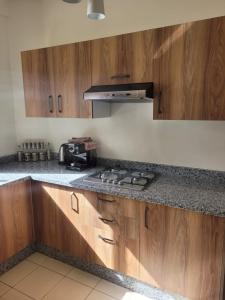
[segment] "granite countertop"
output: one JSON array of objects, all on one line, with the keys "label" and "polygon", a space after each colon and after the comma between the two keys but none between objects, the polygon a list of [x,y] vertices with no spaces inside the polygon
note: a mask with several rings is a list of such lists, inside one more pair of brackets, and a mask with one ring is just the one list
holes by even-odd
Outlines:
[{"label": "granite countertop", "polygon": [[[11,162],[6,164],[0,164],[0,186],[11,183],[15,181],[31,178],[34,180],[66,186],[119,196],[123,196],[132,199],[176,207],[198,212],[205,214],[209,214],[222,217],[225,217],[225,174],[222,172],[210,172],[206,175],[198,170],[189,176],[188,169],[179,168],[175,171],[170,172],[166,171],[161,167],[154,167],[157,165],[149,165],[151,170],[157,173],[156,179],[152,182],[146,190],[142,191],[132,191],[128,189],[123,189],[116,186],[108,186],[96,183],[90,183],[83,180],[86,176],[94,173],[103,167],[99,167],[79,172],[66,170],[64,166],[58,165],[58,161],[52,161],[48,162],[24,163]],[[134,167],[133,163],[130,164]]]}]

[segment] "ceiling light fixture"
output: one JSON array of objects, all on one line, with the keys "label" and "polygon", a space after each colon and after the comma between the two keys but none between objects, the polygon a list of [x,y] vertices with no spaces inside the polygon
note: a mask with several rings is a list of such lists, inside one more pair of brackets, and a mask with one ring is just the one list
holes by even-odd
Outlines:
[{"label": "ceiling light fixture", "polygon": [[[104,7],[104,0],[88,0],[87,5],[87,14],[88,18],[92,19],[93,20],[101,20],[105,18],[106,17]],[[63,0],[64,2],[69,3],[75,4],[81,2],[81,0]]]},{"label": "ceiling light fixture", "polygon": [[104,1],[102,0],[88,0],[87,9],[87,14],[88,18],[95,20],[101,20],[105,18]]}]

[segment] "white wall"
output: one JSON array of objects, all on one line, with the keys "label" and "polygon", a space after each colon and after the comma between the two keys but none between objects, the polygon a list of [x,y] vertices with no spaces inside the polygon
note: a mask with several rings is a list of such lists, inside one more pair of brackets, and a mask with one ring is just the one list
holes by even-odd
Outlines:
[{"label": "white wall", "polygon": [[86,0],[77,5],[66,4],[59,0],[11,0],[10,11],[11,20],[10,25],[10,50],[14,95],[16,128],[18,141],[28,137],[42,137],[50,139],[56,151],[58,146],[72,136],[90,135],[99,141],[99,156],[106,157],[143,161],[205,168],[221,170],[225,170],[225,122],[152,121],[152,104],[113,104],[113,114],[111,118],[95,120],[73,119],[33,119],[25,118],[24,100],[20,56],[20,51],[30,49],[84,40],[167,25],[222,15],[225,15],[225,0],[172,0],[168,1],[160,0],[155,1],[151,0],[105,0],[107,18],[100,22],[91,21],[86,18]]},{"label": "white wall", "polygon": [[9,11],[8,10],[9,6],[8,8],[8,0],[0,0],[0,15],[3,16],[8,16]]},{"label": "white wall", "polygon": [[0,156],[14,153],[15,151],[16,140],[15,131],[14,121],[13,104],[12,89],[11,84],[10,69],[9,56],[8,33],[8,19],[7,15],[8,13],[8,9],[6,1],[1,0],[0,3]]}]

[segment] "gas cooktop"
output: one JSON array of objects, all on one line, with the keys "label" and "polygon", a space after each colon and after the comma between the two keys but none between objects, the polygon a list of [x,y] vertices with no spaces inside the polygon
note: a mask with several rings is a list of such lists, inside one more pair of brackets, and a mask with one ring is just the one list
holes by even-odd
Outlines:
[{"label": "gas cooktop", "polygon": [[116,168],[109,168],[98,172],[85,178],[84,181],[92,183],[99,183],[103,185],[113,186],[117,186],[120,188],[130,189],[138,191],[142,191],[143,190],[152,182],[155,177],[155,174],[151,172],[147,171],[142,172],[142,171],[124,169]]}]

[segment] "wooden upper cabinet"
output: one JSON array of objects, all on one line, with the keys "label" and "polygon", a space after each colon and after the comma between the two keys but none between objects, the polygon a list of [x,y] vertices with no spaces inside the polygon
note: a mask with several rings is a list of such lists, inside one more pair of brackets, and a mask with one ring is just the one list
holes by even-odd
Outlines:
[{"label": "wooden upper cabinet", "polygon": [[26,51],[21,53],[22,61],[22,65],[24,86],[25,102],[26,112],[26,116],[31,117],[55,117],[55,106],[54,97],[55,99],[54,84],[49,69],[52,64],[48,55],[47,49],[39,49],[37,50]]},{"label": "wooden upper cabinet", "polygon": [[53,56],[54,60],[54,75],[55,89],[57,108],[57,113],[56,111],[58,117],[81,117],[85,118],[92,117],[92,111],[91,102],[85,102],[83,99],[83,95],[84,91],[88,89],[91,85],[91,61],[90,42],[82,42],[73,44],[60,46],[49,48],[50,56]]},{"label": "wooden upper cabinet", "polygon": [[26,108],[26,115],[29,117],[66,117],[87,118],[92,117],[92,103],[83,101],[83,92],[91,86],[91,49],[90,42],[83,42],[72,44],[22,52],[22,62]]},{"label": "wooden upper cabinet", "polygon": [[157,84],[161,93],[160,97],[157,96],[154,103],[154,119],[183,120],[225,120],[225,71],[225,57],[224,53],[225,45],[225,17],[211,19],[162,28],[156,30],[156,64],[158,64],[154,80]]},{"label": "wooden upper cabinet", "polygon": [[224,300],[223,295],[225,259],[225,219],[223,218],[200,214],[174,208],[152,204],[142,203],[141,206],[140,223],[140,279],[156,287],[177,293],[182,296],[195,300]]},{"label": "wooden upper cabinet", "polygon": [[155,42],[155,30],[147,30],[140,32],[128,34],[94,40],[92,42],[92,85],[100,85],[130,83],[148,82],[153,81],[154,75],[153,77]]},{"label": "wooden upper cabinet", "polygon": [[48,117],[78,117],[85,118],[94,117],[95,108],[92,103],[83,101],[83,92],[92,85],[105,85],[148,82],[154,82],[154,100],[153,105],[154,119],[169,120],[225,120],[225,57],[224,53],[225,45],[225,16],[211,19],[121,35],[84,42],[48,48],[23,52],[22,57],[23,74],[27,116]]}]

